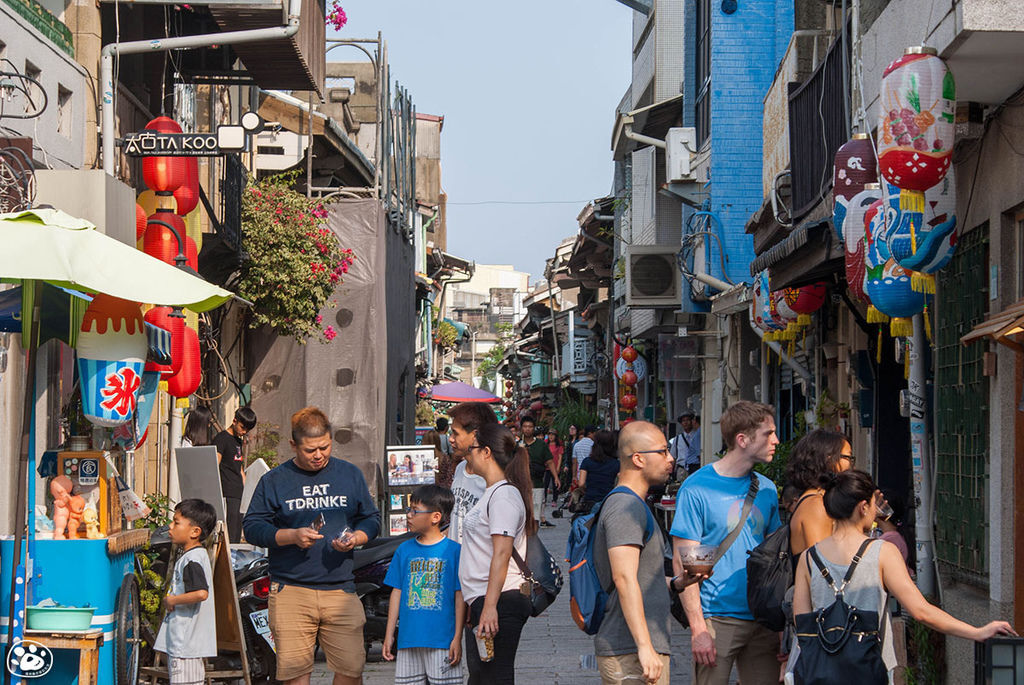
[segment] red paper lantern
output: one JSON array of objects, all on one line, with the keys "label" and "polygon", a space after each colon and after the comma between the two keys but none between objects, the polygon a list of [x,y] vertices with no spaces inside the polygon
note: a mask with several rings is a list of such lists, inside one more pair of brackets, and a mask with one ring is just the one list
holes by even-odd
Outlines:
[{"label": "red paper lantern", "polygon": [[136,241],[141,240],[143,237],[147,228],[148,220],[145,210],[142,206],[136,203]]},{"label": "red paper lantern", "polygon": [[[182,349],[185,325],[184,317],[171,317],[172,307],[155,307],[147,311],[144,317],[145,321],[171,333],[171,364],[163,365],[152,362],[146,362],[145,371],[160,371],[164,380],[180,372],[182,357]],[[177,342],[177,351],[175,346]]]},{"label": "red paper lantern", "polygon": [[183,216],[188,214],[195,209],[199,201],[199,187],[198,160],[194,157],[186,157],[184,162],[185,166],[185,182],[177,189],[173,193],[177,206],[177,214]]},{"label": "red paper lantern", "polygon": [[542,411],[544,407],[542,402],[538,400],[530,404],[530,410],[537,412]]},{"label": "red paper lantern", "polygon": [[194,241],[185,234],[186,229],[183,218],[167,210],[159,210],[150,217],[151,221],[147,227],[144,238],[143,249],[145,253],[171,265],[176,265],[176,258],[179,253],[179,244],[177,238],[172,230],[151,220],[157,220],[174,226],[183,239],[187,264],[194,270],[198,271],[197,247]]},{"label": "red paper lantern", "polygon": [[637,385],[638,381],[638,377],[636,373],[632,370],[628,370],[623,373],[620,380],[622,384],[626,386],[633,387]]},{"label": "red paper lantern", "polygon": [[[186,183],[187,170],[186,163],[187,158],[179,157],[155,156],[148,156],[143,158],[143,175],[146,185],[158,194],[171,195],[179,188]],[[154,119],[147,124],[145,129],[165,133],[182,133],[181,128],[172,118],[161,116]]]},{"label": "red paper lantern", "polygon": [[507,390],[505,393],[505,397],[507,398],[511,398],[513,397],[513,393],[511,390]]},{"label": "red paper lantern", "polygon": [[632,346],[628,346],[622,349],[621,356],[624,360],[631,363],[635,361],[639,357],[638,352]]},{"label": "red paper lantern", "polygon": [[168,393],[172,396],[178,398],[184,398],[189,396],[197,390],[201,381],[200,345],[197,331],[184,325],[183,330],[181,350],[181,363],[180,370],[173,376],[167,379],[168,387]]},{"label": "red paper lantern", "polygon": [[827,292],[827,287],[823,282],[812,285],[785,289],[784,296],[786,303],[790,309],[798,315],[798,324],[802,326],[811,325],[810,315],[819,309],[824,303]]},{"label": "red paper lantern", "polygon": [[620,405],[623,410],[628,411],[633,411],[637,407],[638,401],[636,395],[630,394],[624,394],[620,400]]}]

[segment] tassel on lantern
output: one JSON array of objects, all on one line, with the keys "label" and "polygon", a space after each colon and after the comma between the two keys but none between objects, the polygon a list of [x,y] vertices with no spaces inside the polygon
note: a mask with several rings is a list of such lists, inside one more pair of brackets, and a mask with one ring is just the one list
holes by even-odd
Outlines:
[{"label": "tassel on lantern", "polygon": [[883,340],[883,334],[882,329],[883,328],[879,327],[878,332],[876,348],[876,363],[881,365],[881,355]]},{"label": "tassel on lantern", "polygon": [[913,326],[912,319],[908,317],[896,317],[891,320],[890,325],[890,334],[894,337],[908,337],[913,335]]},{"label": "tassel on lantern", "polygon": [[797,320],[797,324],[802,327],[810,326],[812,322],[811,314],[800,314]]},{"label": "tassel on lantern", "polygon": [[926,306],[923,312],[923,320],[926,338],[929,343],[932,343],[932,336],[931,325],[928,306]]},{"label": "tassel on lantern", "polygon": [[904,346],[904,379],[907,380],[909,379],[910,371],[910,355],[908,350]]},{"label": "tassel on lantern", "polygon": [[911,288],[916,292],[927,294],[935,294],[935,275],[918,272],[912,272],[911,277]]},{"label": "tassel on lantern", "polygon": [[869,305],[867,312],[867,323],[878,324],[889,322],[889,317],[881,312],[878,308],[873,305]]},{"label": "tassel on lantern", "polygon": [[924,191],[906,188],[900,188],[900,207],[905,211],[909,212],[924,213],[925,197]]}]

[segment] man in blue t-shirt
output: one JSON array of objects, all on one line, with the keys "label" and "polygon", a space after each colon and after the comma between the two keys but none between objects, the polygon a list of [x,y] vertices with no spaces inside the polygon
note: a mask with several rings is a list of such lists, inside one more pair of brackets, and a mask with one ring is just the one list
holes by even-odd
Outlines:
[{"label": "man in blue t-shirt", "polygon": [[308,685],[318,638],[330,668],[335,674],[333,685],[358,685],[362,680],[365,652],[363,642],[364,608],[355,590],[352,550],[378,535],[381,518],[360,469],[349,462],[332,457],[332,430],[327,416],[316,407],[307,407],[292,415],[291,429],[294,457],[265,474],[257,485],[243,523],[245,538],[252,544],[268,548],[270,580],[269,620],[277,651],[277,679],[288,685]]},{"label": "man in blue t-shirt", "polygon": [[683,605],[691,627],[696,685],[727,685],[735,662],[743,685],[776,685],[778,681],[779,635],[754,621],[747,602],[746,560],[749,552],[780,526],[777,491],[772,481],[756,473],[759,485],[753,504],[744,522],[739,520],[751,484],[750,476],[756,464],[771,462],[777,442],[773,407],[760,403],[741,401],[727,408],[720,420],[721,433],[728,450],[723,458],[700,469],[684,481],[677,495],[677,506],[672,529],[675,573],[683,572],[678,550],[694,544],[720,545],[735,526],[742,525],[739,535],[713,568],[712,575],[699,586],[693,585],[682,592]]}]

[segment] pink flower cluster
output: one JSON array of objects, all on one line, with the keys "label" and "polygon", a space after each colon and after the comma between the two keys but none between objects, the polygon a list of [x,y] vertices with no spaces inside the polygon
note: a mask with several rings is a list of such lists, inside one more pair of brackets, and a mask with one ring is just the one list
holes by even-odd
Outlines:
[{"label": "pink flower cluster", "polygon": [[337,338],[337,333],[333,327],[329,325],[323,330],[323,334],[327,341],[332,341],[336,336]]},{"label": "pink flower cluster", "polygon": [[326,24],[333,27],[335,31],[339,31],[347,24],[347,15],[340,4],[339,0],[332,0],[329,11],[326,17]]}]

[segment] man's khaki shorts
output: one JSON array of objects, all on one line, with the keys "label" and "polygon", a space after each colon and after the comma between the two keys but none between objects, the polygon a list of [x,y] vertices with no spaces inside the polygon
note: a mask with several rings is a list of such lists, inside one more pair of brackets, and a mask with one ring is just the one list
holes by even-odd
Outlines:
[{"label": "man's khaki shorts", "polygon": [[356,595],[342,590],[317,590],[274,582],[271,586],[269,601],[269,621],[276,647],[278,680],[287,681],[313,672],[315,645],[318,637],[330,669],[335,673],[354,678],[362,674],[365,661],[363,634],[365,615],[361,602]]}]

